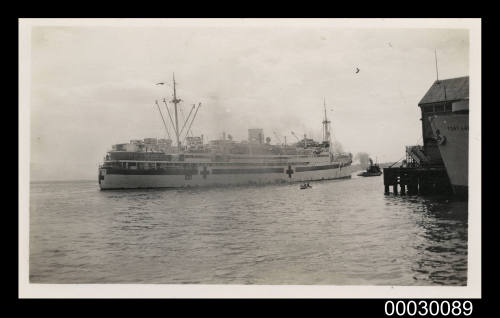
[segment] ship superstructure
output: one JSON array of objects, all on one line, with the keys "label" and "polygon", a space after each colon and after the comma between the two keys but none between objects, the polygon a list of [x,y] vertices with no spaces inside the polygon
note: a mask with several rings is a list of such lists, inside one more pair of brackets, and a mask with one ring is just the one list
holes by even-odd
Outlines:
[{"label": "ship superstructure", "polygon": [[[174,94],[171,102],[174,106],[172,117],[165,100],[164,100],[172,127],[174,131],[175,145],[171,139],[147,138],[143,140],[132,140],[128,143],[115,145],[107,154],[103,163],[99,168],[99,185],[101,189],[116,189],[205,186],[283,183],[346,178],[351,176],[352,155],[348,153],[334,153],[331,149],[330,122],[327,117],[325,104],[325,116],[323,122],[323,141],[317,142],[305,137],[294,144],[271,144],[269,136],[264,139],[264,131],[259,128],[250,128],[248,140],[237,142],[231,136],[224,133],[221,139],[205,142],[203,136],[188,136],[190,130],[201,104],[195,109],[194,105],[184,123],[180,126],[177,106],[181,100],[177,97],[175,77],[173,83]],[[163,122],[168,133],[164,118]]]}]

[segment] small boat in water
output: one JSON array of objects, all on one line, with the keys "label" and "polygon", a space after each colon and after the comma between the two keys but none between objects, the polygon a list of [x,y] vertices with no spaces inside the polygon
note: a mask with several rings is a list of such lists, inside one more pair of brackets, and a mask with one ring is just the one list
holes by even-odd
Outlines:
[{"label": "small boat in water", "polygon": [[382,172],[378,164],[373,164],[373,162],[371,158],[369,158],[370,162],[370,166],[367,169],[367,170],[357,175],[359,176],[368,177],[375,176],[379,176],[383,173]]},{"label": "small boat in water", "polygon": [[309,183],[305,183],[300,185],[300,189],[305,189],[312,188],[312,187]]}]

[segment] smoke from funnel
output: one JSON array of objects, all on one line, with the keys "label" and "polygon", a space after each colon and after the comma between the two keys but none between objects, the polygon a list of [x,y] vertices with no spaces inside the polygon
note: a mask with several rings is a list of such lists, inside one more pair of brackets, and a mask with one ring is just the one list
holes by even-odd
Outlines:
[{"label": "smoke from funnel", "polygon": [[335,140],[335,141],[332,142],[332,149],[334,153],[343,153],[344,151],[343,152],[343,147],[341,143]]},{"label": "smoke from funnel", "polygon": [[364,152],[359,152],[361,153],[357,153],[355,157],[355,160],[359,161],[360,164],[362,169],[367,169],[370,165],[370,161],[369,154]]}]

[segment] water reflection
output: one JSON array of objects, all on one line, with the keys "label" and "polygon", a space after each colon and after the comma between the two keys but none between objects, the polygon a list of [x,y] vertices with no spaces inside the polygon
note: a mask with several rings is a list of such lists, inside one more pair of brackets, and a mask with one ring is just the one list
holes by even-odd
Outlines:
[{"label": "water reflection", "polygon": [[401,196],[387,196],[386,199],[389,204],[398,205],[409,205],[413,208],[406,211],[416,226],[417,231],[412,246],[415,258],[411,267],[414,273],[413,278],[416,285],[426,285],[430,283],[444,285],[467,285],[467,279],[468,205],[467,201],[461,201],[448,197],[437,196],[431,197]]}]

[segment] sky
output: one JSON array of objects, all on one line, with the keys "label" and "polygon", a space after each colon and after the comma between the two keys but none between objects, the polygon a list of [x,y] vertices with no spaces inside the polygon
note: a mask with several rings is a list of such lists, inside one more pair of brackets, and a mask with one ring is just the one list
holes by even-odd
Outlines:
[{"label": "sky", "polygon": [[341,143],[344,150],[352,153],[365,152],[380,162],[396,161],[404,155],[404,146],[421,143],[421,126],[418,102],[436,79],[435,49],[437,53],[439,79],[469,75],[469,32],[464,29],[340,28],[317,24],[307,27],[289,25],[212,25],[208,22],[203,25],[178,24],[159,27],[144,26],[37,26],[31,29],[31,81],[30,102],[31,154],[31,180],[97,179],[97,167],[113,144],[149,137],[165,138],[166,133],[154,100],[171,99],[172,85],[154,85],[159,82],[171,83],[174,71],[184,116],[188,114],[192,104],[202,104],[192,128],[194,135],[204,134],[205,140],[220,139],[224,131],[236,140],[247,140],[248,128],[262,128],[273,144],[278,141],[273,132],[290,142],[296,141],[290,131],[320,140],[322,135],[323,105],[325,101],[335,140]]}]

